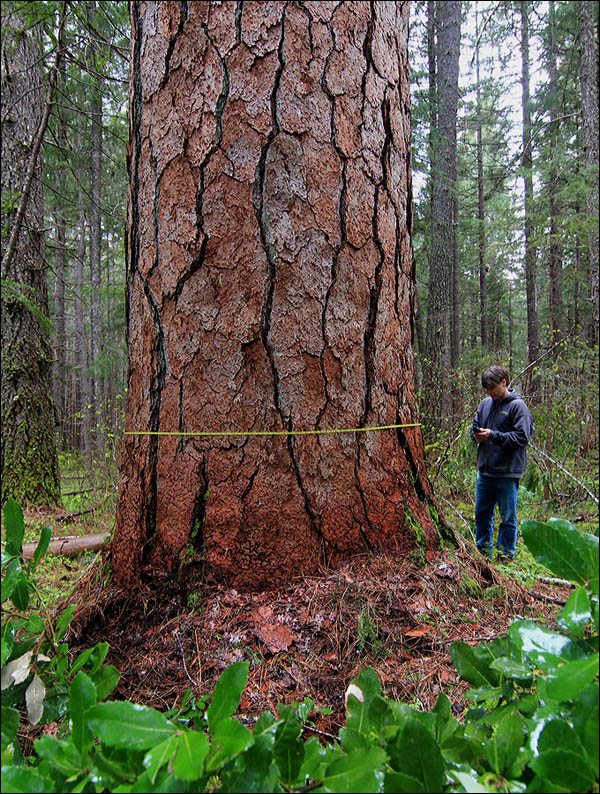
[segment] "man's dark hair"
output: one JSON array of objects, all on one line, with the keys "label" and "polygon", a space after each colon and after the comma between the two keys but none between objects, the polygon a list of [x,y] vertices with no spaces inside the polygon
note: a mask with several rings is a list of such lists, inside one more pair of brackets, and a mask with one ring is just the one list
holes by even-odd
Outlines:
[{"label": "man's dark hair", "polygon": [[509,370],[505,367],[498,365],[492,365],[484,370],[481,380],[482,385],[484,389],[492,388],[499,384],[502,380],[506,380],[508,386],[510,382],[510,377]]}]

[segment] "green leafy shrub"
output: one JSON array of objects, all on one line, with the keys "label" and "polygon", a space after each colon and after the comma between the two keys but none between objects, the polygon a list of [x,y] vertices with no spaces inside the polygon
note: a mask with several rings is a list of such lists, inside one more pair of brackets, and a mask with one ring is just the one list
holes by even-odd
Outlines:
[{"label": "green leafy shrub", "polygon": [[[324,744],[315,737],[303,739],[313,702],[278,706],[277,715],[263,713],[252,729],[235,717],[248,676],[249,662],[237,662],[224,671],[210,698],[194,699],[191,692],[178,712],[164,713],[126,701],[106,701],[115,677],[103,663],[105,649],[99,646],[84,652],[73,664],[52,638],[61,635],[69,617],[60,616],[61,630],[19,624],[11,617],[6,659],[3,628],[3,680],[13,677],[6,690],[13,702],[3,710],[2,733],[3,791],[100,792],[300,792],[396,792],[497,791],[557,792],[598,791],[598,537],[584,535],[568,522],[554,518],[547,523],[523,522],[522,536],[534,555],[556,574],[578,585],[557,618],[558,632],[526,619],[513,623],[507,636],[476,647],[456,642],[450,650],[458,671],[473,687],[468,696],[472,704],[461,723],[454,717],[448,697],[441,693],[433,710],[426,713],[385,697],[374,670],[364,669],[347,689],[346,721],[336,740]],[[24,759],[19,751],[17,737],[24,701],[36,674],[48,685],[61,687],[63,726],[61,737],[43,736],[35,741],[32,754]],[[3,566],[10,599],[32,583],[19,567],[19,520],[13,504],[5,516],[12,527]],[[21,646],[14,641],[18,631],[38,638]],[[39,659],[42,648],[51,661]],[[44,705],[42,720],[49,718]]]}]

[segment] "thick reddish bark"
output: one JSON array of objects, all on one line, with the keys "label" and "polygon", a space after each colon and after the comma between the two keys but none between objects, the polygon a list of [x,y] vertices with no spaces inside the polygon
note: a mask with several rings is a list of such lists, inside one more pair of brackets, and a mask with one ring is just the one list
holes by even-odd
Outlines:
[{"label": "thick reddish bark", "polygon": [[[272,431],[355,427],[416,422],[413,375],[412,322],[414,287],[411,257],[407,4],[386,2],[156,3],[132,3],[133,51],[131,110],[129,269],[129,398],[126,431]],[[391,431],[299,437],[221,437],[125,436],[113,557],[114,575],[122,583],[143,573],[173,572],[188,548],[201,551],[211,572],[239,587],[266,586],[370,548],[433,549],[438,537],[429,512],[430,488],[426,475],[420,427]]]}]

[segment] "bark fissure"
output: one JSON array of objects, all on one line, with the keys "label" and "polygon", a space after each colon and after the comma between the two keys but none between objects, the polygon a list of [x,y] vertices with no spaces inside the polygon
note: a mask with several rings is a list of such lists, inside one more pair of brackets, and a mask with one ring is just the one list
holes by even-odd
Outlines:
[{"label": "bark fissure", "polygon": [[[427,495],[423,486],[417,465],[415,461],[409,445],[407,441],[406,436],[402,428],[396,428],[398,441],[404,453],[406,459],[409,465],[416,493],[421,502],[427,502]],[[396,424],[401,424],[403,420],[398,415],[396,419]]]},{"label": "bark fissure", "polygon": [[178,29],[169,41],[165,57],[163,73],[159,86],[159,89],[164,88],[172,73],[170,65],[173,52],[179,36],[183,33],[185,24],[188,17],[188,4],[186,0],[179,0],[179,16]]},{"label": "bark fissure", "polygon": [[235,11],[234,20],[235,27],[236,31],[236,45],[239,45],[242,41],[242,20],[243,4],[243,0],[238,0]]},{"label": "bark fissure", "polygon": [[320,367],[324,383],[325,395],[325,402],[318,416],[316,426],[320,428],[322,418],[330,402],[328,377],[327,377],[324,359],[325,354],[331,347],[328,341],[327,324],[327,317],[329,310],[332,292],[336,284],[339,258],[344,247],[348,245],[346,219],[347,193],[348,189],[347,180],[347,158],[338,143],[335,119],[335,96],[329,89],[327,85],[327,75],[332,55],[335,49],[335,41],[325,61],[320,83],[321,89],[330,101],[330,119],[331,141],[334,149],[341,163],[341,183],[339,205],[339,230],[340,234],[339,243],[334,249],[331,266],[329,284],[325,294],[321,322],[323,345],[320,357]]},{"label": "bark fissure", "polygon": [[195,499],[191,522],[191,529],[189,537],[190,546],[198,553],[203,554],[205,542],[204,532],[206,517],[206,504],[209,493],[209,486],[208,467],[206,455],[203,455],[200,467],[200,479],[199,488]]},{"label": "bark fissure", "polygon": [[[161,178],[158,172],[158,162],[152,150],[152,144],[150,140],[150,158],[155,178],[155,187],[153,203],[153,226],[155,253],[153,263],[146,276],[141,275],[144,293],[149,306],[155,329],[154,346],[154,358],[156,369],[149,390],[149,418],[150,430],[155,433],[160,430],[162,395],[168,370],[164,328],[162,324],[160,307],[150,285],[151,276],[160,264],[160,230],[159,215]],[[148,540],[154,536],[157,528],[158,476],[159,437],[155,435],[150,437],[149,452],[149,467],[150,475],[148,509],[146,527]],[[144,550],[149,551],[149,545]]]}]

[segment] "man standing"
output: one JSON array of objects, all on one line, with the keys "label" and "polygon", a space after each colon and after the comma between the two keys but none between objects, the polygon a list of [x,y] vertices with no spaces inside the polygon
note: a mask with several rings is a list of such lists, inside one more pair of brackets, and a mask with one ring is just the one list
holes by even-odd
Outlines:
[{"label": "man standing", "polygon": [[533,430],[532,416],[522,397],[509,386],[510,378],[508,368],[493,364],[482,373],[482,385],[488,396],[481,401],[478,407],[471,431],[472,436],[478,444],[477,464],[478,470],[475,511],[477,549],[488,557],[492,557],[495,506],[498,505],[501,521],[498,533],[497,546],[499,559],[506,562],[514,559],[517,537],[517,504],[519,480],[523,475],[527,462],[526,448]]}]

